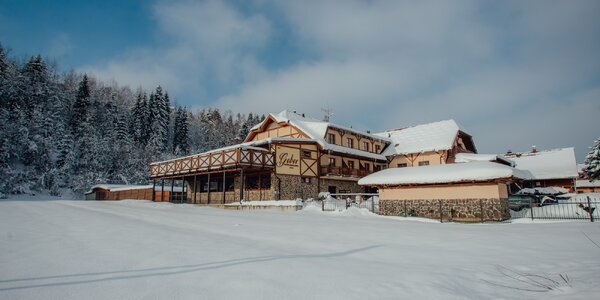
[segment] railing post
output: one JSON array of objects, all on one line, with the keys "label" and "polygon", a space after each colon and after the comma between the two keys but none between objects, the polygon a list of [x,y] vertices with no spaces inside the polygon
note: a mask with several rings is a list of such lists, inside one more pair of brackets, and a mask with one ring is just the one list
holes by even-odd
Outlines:
[{"label": "railing post", "polygon": [[592,208],[590,198],[589,196],[586,196],[588,205],[588,207],[590,215],[590,221],[593,222],[594,222],[594,219],[593,214],[594,210]]}]

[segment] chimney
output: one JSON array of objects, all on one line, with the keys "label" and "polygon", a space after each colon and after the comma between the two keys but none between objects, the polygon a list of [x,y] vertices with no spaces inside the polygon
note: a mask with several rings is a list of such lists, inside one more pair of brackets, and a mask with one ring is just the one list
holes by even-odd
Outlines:
[{"label": "chimney", "polygon": [[513,154],[512,150],[509,149],[506,153],[505,155],[508,155],[506,156],[511,155]]},{"label": "chimney", "polygon": [[370,134],[372,132],[369,130],[367,130],[367,133]]},{"label": "chimney", "polygon": [[537,151],[537,149],[535,145],[532,145],[532,148],[531,153],[536,153]]},{"label": "chimney", "polygon": [[305,116],[305,114],[303,112],[302,115],[303,119]]}]

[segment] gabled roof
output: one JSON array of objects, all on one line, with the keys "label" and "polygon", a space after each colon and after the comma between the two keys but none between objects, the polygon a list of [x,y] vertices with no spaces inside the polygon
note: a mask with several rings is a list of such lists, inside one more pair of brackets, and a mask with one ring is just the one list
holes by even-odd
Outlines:
[{"label": "gabled roof", "polygon": [[530,171],[533,175],[533,179],[541,180],[548,179],[578,178],[578,172],[574,149],[573,146],[569,148],[565,148],[533,152],[515,153],[505,155],[510,159],[515,162],[515,167],[524,170]]},{"label": "gabled roof", "polygon": [[307,135],[310,139],[314,140],[325,150],[329,150],[353,155],[366,157],[381,160],[387,160],[384,155],[379,154],[327,143],[325,137],[328,128],[334,128],[343,130],[374,139],[382,141],[386,143],[390,143],[390,139],[377,135],[360,131],[355,129],[340,125],[308,117],[286,110],[284,110],[276,114],[270,113],[267,118],[252,128],[251,132],[264,126],[267,124],[268,120],[273,120],[277,123],[288,123]]},{"label": "gabled roof", "polygon": [[453,148],[455,140],[460,132],[466,133],[456,121],[452,119],[442,121],[418,125],[405,128],[382,132],[376,134],[382,137],[389,137],[392,141],[392,145],[385,150],[383,154],[387,156],[426,152],[431,151],[449,150]]},{"label": "gabled roof", "polygon": [[389,185],[408,185],[449,183],[479,181],[479,182],[500,179],[507,179],[516,178],[525,179],[531,177],[528,172],[517,169],[504,165],[496,163],[483,161],[465,163],[433,165],[416,167],[395,168],[391,168],[380,171],[367,176],[358,181],[358,185],[370,185],[374,186]]}]

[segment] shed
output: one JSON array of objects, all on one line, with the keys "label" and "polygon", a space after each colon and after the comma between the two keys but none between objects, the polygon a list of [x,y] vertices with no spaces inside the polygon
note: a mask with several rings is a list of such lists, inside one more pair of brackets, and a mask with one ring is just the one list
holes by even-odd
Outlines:
[{"label": "shed", "polygon": [[406,168],[392,168],[377,172],[358,181],[360,185],[379,188],[380,206],[380,213],[384,215],[409,215],[439,219],[446,219],[458,221],[472,221],[503,220],[509,218],[508,203],[508,186],[511,182],[529,178],[531,174],[506,165],[485,161],[473,161],[473,162]]},{"label": "shed", "polygon": [[141,200],[154,200],[159,201],[162,199],[167,202],[173,198],[173,194],[181,194],[181,187],[177,187],[173,188],[174,193],[172,192],[170,186],[162,191],[159,186],[154,189],[155,194],[153,199],[153,185],[130,185],[108,184],[99,184],[92,187],[85,195],[85,200],[122,200],[126,199]]}]

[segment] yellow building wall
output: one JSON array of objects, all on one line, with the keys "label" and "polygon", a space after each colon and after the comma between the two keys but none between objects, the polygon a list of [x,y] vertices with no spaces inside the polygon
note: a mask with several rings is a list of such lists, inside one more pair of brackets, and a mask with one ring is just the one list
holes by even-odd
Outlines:
[{"label": "yellow building wall", "polygon": [[414,153],[413,157],[417,157],[416,158],[413,163],[409,158],[412,156],[408,155],[399,155],[394,157],[389,164],[389,168],[395,168],[399,166],[397,164],[406,163],[408,167],[419,166],[419,162],[425,161],[429,161],[429,165],[445,164],[446,162],[443,156],[441,151],[440,153],[434,152],[426,152],[418,155]]},{"label": "yellow building wall", "polygon": [[508,198],[508,192],[506,184],[502,183],[478,183],[466,185],[464,184],[452,185],[434,185],[418,187],[383,187],[379,189],[380,200],[418,200],[441,199],[484,199],[493,198],[495,199]]},{"label": "yellow building wall", "polygon": [[252,141],[257,140],[261,140],[266,138],[275,137],[304,137],[297,129],[292,126],[288,125],[284,125],[282,126],[276,123],[271,123],[265,131],[257,133],[251,140]]}]

